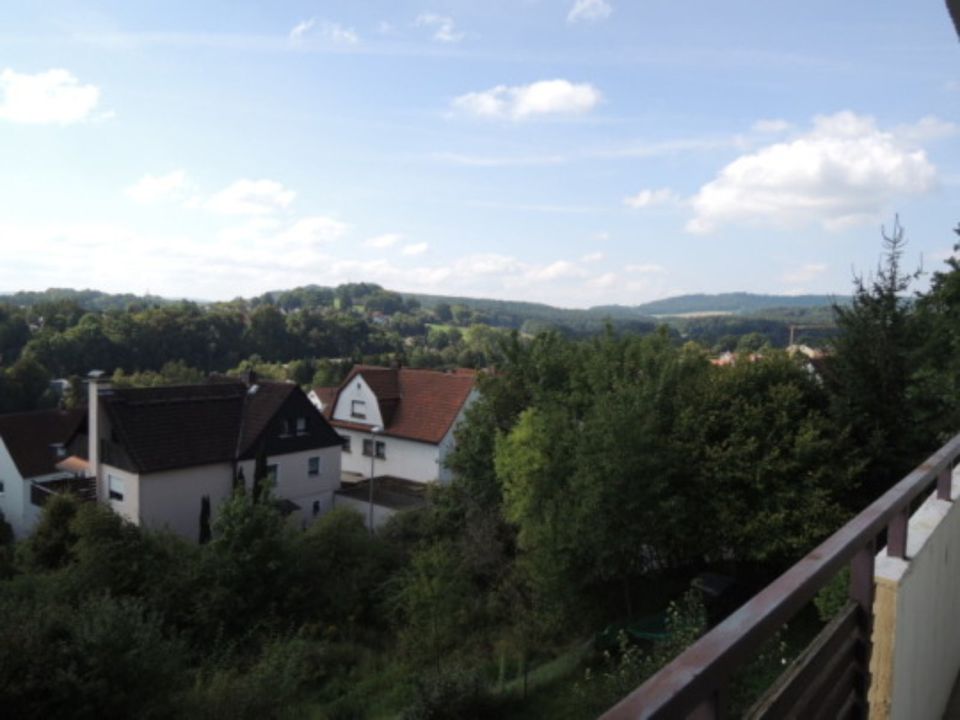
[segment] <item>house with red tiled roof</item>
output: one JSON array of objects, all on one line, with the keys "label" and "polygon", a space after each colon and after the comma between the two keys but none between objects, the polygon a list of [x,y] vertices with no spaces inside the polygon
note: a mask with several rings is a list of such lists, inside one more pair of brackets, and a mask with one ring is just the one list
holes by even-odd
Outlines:
[{"label": "house with red tiled roof", "polygon": [[452,476],[444,461],[455,445],[455,430],[468,407],[477,397],[476,372],[462,369],[450,372],[409,368],[356,365],[341,384],[334,388],[315,388],[309,395],[343,439],[342,466],[345,486],[337,495],[337,503],[356,500],[356,505],[369,505],[368,479],[374,477],[375,509],[378,520],[394,511],[421,504],[426,484],[449,482]]},{"label": "house with red tiled roof", "polygon": [[42,506],[48,496],[67,487],[81,494],[88,493],[93,489],[85,480],[85,468],[62,464],[66,454],[64,445],[81,424],[84,414],[81,410],[68,411],[55,409],[0,415],[0,510],[18,538],[26,535],[38,520]]}]

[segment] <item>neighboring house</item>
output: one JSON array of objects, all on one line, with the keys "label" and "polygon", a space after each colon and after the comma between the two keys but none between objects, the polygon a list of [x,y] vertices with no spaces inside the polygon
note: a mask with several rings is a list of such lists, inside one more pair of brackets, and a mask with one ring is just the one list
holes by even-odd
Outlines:
[{"label": "neighboring house", "polygon": [[[405,368],[356,365],[338,388],[314,388],[310,396],[343,439],[342,464],[345,481],[375,477],[375,526],[397,510],[423,505],[425,484],[450,482],[452,475],[445,462],[455,443],[454,433],[466,410],[477,396],[475,371],[469,370],[446,372]],[[369,512],[369,487],[366,479],[337,493],[337,504],[350,504],[365,512]]]},{"label": "neighboring house", "polygon": [[202,498],[208,496],[214,517],[219,504],[229,496],[236,482],[252,490],[257,454],[263,452],[274,486],[273,495],[282,509],[303,525],[332,508],[334,492],[340,487],[340,438],[297,385],[291,383],[259,382],[252,373],[244,380],[224,378],[203,384],[148,388],[113,388],[91,372],[86,426],[80,431],[94,437],[88,457],[91,476],[96,477],[97,499],[134,523],[146,527],[168,529],[188,539],[197,539]]},{"label": "neighboring house", "polygon": [[86,478],[83,464],[68,464],[64,445],[77,431],[84,419],[84,411],[43,410],[31,412],[0,415],[0,510],[18,538],[27,535],[39,518],[42,505],[50,494],[67,489],[92,496],[93,486]]}]

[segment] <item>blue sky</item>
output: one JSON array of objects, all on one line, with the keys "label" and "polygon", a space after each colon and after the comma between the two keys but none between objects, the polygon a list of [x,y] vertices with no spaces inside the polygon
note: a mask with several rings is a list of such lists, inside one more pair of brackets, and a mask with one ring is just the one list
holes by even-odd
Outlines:
[{"label": "blue sky", "polygon": [[707,0],[460,0],[368,2],[85,2],[4,0],[0,46],[0,291],[67,286],[220,300],[303,284],[372,281],[396,290],[529,300],[574,307],[611,303],[633,304],[684,292],[848,293],[853,272],[875,268],[880,252],[880,227],[898,213],[909,238],[907,262],[936,270],[952,250],[960,177],[960,47],[942,3],[885,0],[725,2]]}]

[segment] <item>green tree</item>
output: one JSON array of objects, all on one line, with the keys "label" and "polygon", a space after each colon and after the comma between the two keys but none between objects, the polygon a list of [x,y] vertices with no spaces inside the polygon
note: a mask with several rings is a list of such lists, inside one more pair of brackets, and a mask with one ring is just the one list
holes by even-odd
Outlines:
[{"label": "green tree", "polygon": [[854,281],[854,295],[850,306],[835,305],[834,312],[840,334],[833,339],[833,351],[825,378],[834,400],[834,412],[840,422],[851,427],[854,440],[870,458],[865,489],[869,497],[876,496],[912,467],[936,441],[920,418],[919,407],[927,401],[918,395],[923,386],[917,382],[917,369],[924,365],[919,351],[923,344],[913,304],[905,294],[919,273],[904,273],[901,262],[906,242],[900,223],[896,219],[891,234],[883,233],[884,260],[870,280],[858,275]]}]

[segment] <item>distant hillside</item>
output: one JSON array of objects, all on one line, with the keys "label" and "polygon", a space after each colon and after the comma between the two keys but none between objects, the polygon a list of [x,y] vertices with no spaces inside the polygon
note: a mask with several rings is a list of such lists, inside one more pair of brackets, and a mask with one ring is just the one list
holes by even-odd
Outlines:
[{"label": "distant hillside", "polygon": [[75,303],[83,309],[92,311],[123,310],[133,305],[148,306],[166,305],[180,301],[153,295],[140,296],[128,293],[120,294],[112,294],[90,289],[79,290],[68,288],[50,288],[43,291],[22,291],[0,294],[0,303],[10,304],[20,307],[30,307],[38,304],[67,301]]},{"label": "distant hillside", "polygon": [[783,310],[787,309],[829,307],[832,303],[846,304],[850,302],[850,296],[818,295],[768,295],[736,292],[717,294],[694,294],[672,297],[635,306],[624,306],[616,305],[592,307],[589,312],[606,313],[613,318],[644,316],[682,315],[694,313],[715,313],[754,314],[767,310]]}]

